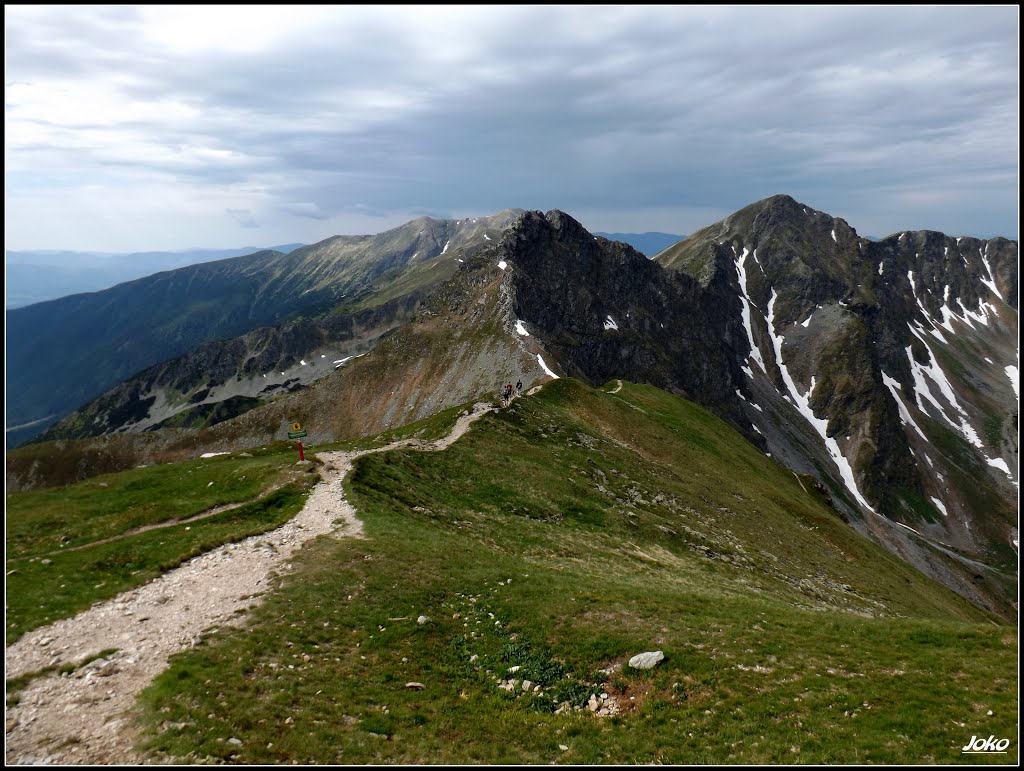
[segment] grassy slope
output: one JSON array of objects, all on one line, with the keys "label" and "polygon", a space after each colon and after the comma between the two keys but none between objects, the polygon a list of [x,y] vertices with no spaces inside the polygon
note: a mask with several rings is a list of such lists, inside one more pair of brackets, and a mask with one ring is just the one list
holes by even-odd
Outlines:
[{"label": "grassy slope", "polygon": [[[295,450],[291,444],[278,443],[249,457],[234,455],[147,467],[96,477],[74,485],[32,492],[9,493],[6,498],[6,631],[8,643],[38,627],[88,608],[91,604],[140,585],[184,561],[219,546],[281,525],[300,511],[307,491],[318,477],[295,467]],[[218,506],[239,505],[198,521],[181,522]],[[169,526],[106,542],[129,531],[157,524]]]},{"label": "grassy slope", "polygon": [[[8,492],[6,525],[7,591],[6,631],[8,643],[39,626],[67,617],[147,581],[190,558],[221,545],[279,526],[296,514],[317,477],[293,465],[297,454],[292,442],[276,442],[250,453],[141,467],[99,476],[76,484],[28,492]],[[410,437],[428,441],[448,435],[462,408],[453,408],[377,436],[318,448],[367,449]],[[189,519],[231,504],[239,505],[198,522]],[[159,530],[133,533],[137,529],[164,524]],[[316,450],[308,448],[310,460],[316,457]]]},{"label": "grassy slope", "polygon": [[[858,536],[801,487],[801,480],[769,461],[708,412],[652,388],[628,385],[613,397],[564,379],[480,422],[445,453],[400,451],[363,457],[347,485],[369,535],[364,541],[319,539],[294,561],[295,570],[253,615],[251,629],[220,632],[203,647],[181,655],[144,696],[156,751],[187,760],[223,759],[249,763],[723,763],[958,762],[971,735],[1013,737],[1017,718],[1017,635]],[[621,712],[611,717],[553,710],[604,691],[619,700]],[[514,695],[495,685],[514,664],[543,691]],[[622,665],[635,652],[663,649],[667,660],[648,673]],[[1017,758],[1014,745],[1009,756],[969,756],[1002,763]]]}]

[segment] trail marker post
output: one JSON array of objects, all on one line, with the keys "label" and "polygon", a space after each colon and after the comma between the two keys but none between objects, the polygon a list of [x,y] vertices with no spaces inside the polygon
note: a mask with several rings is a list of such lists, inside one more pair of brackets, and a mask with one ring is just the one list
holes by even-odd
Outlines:
[{"label": "trail marker post", "polygon": [[291,425],[291,429],[288,433],[288,438],[297,440],[297,446],[300,462],[304,461],[304,456],[302,444],[300,440],[303,437],[307,436],[307,432],[302,429],[301,423],[297,422],[293,422]]}]

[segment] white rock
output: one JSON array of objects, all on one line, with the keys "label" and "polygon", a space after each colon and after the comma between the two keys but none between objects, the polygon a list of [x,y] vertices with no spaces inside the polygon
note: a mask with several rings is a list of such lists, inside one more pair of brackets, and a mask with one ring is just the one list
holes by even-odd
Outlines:
[{"label": "white rock", "polygon": [[628,666],[638,669],[652,669],[665,658],[662,651],[654,651],[652,652],[646,652],[638,654],[629,659]]},{"label": "white rock", "polygon": [[417,618],[417,622],[420,626],[426,623],[430,620],[429,617],[425,616],[426,615],[422,615]]}]

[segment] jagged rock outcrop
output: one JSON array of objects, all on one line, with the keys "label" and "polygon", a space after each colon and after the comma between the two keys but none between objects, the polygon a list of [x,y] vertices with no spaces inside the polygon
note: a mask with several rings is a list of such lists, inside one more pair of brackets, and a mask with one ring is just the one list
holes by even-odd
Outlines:
[{"label": "jagged rock outcrop", "polygon": [[743,379],[735,343],[743,337],[739,318],[729,312],[730,289],[725,273],[719,272],[706,288],[686,274],[666,270],[627,245],[591,236],[578,222],[560,211],[527,213],[505,235],[500,246],[502,256],[514,267],[509,278],[514,289],[514,311],[542,341],[564,373],[596,385],[618,376],[649,383],[711,407],[754,440],[734,393]]}]

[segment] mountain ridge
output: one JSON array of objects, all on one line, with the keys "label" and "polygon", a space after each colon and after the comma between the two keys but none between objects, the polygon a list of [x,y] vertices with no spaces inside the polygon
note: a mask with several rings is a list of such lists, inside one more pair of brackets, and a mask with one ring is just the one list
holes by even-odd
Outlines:
[{"label": "mountain ridge", "polygon": [[[411,263],[419,269],[411,288],[433,284],[450,276],[457,265],[455,251],[472,251],[498,232],[516,210],[507,210],[491,217],[449,221],[422,218],[376,236],[338,236],[287,254],[264,252],[166,271],[94,293],[78,295],[7,311],[9,424],[22,425],[54,415],[59,418],[144,368],[183,354],[198,344],[234,337],[261,326],[322,314],[342,303],[363,300],[372,287],[386,284],[388,277]],[[34,429],[16,434],[7,433],[8,447],[40,433]],[[451,259],[440,259],[452,247]]]},{"label": "mountain ridge", "polygon": [[[521,378],[528,387],[554,372],[598,385],[615,376],[649,383],[708,407],[784,467],[814,477],[849,524],[983,607],[1000,605],[1015,592],[1016,482],[1016,397],[1004,368],[1016,359],[1016,244],[904,232],[877,243],[862,239],[843,220],[809,209],[786,195],[751,204],[650,260],[629,246],[595,236],[563,212],[518,212],[499,236],[479,248],[432,288],[410,316],[365,354],[295,395],[269,403],[199,432],[209,447],[222,451],[281,438],[289,424],[301,416],[313,443],[352,438],[426,416]],[[369,289],[378,298],[393,290]],[[957,332],[943,337],[944,323]]]},{"label": "mountain ridge", "polygon": [[5,288],[6,308],[11,309],[72,295],[98,291],[135,279],[192,264],[246,255],[268,250],[287,254],[305,244],[294,243],[263,247],[246,247],[227,249],[199,248],[177,251],[115,252],[88,252],[65,250],[7,250],[6,255],[6,284]]}]

